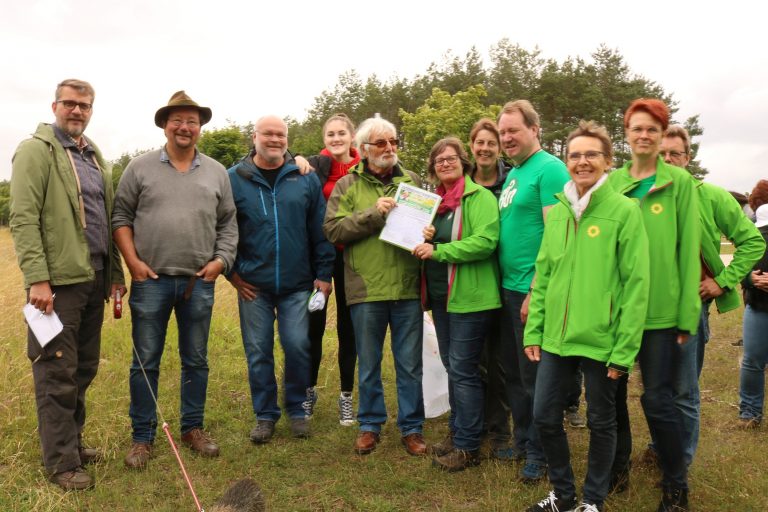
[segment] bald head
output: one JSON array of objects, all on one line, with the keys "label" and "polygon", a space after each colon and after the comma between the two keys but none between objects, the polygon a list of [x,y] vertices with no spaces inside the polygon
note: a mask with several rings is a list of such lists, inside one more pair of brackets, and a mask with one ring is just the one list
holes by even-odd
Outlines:
[{"label": "bald head", "polygon": [[281,166],[284,162],[284,155],[288,147],[287,132],[287,125],[279,116],[269,115],[258,119],[255,126],[255,130],[253,134],[253,140],[256,153],[254,160],[257,166],[267,169],[273,169]]}]

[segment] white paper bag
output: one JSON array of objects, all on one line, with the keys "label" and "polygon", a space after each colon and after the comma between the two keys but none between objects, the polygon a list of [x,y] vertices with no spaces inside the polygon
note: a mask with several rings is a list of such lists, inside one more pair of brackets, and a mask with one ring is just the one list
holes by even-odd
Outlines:
[{"label": "white paper bag", "polygon": [[448,376],[439,355],[439,349],[434,325],[432,319],[428,313],[424,311],[423,326],[423,391],[425,414],[426,418],[434,418],[442,415],[450,410],[448,391]]}]

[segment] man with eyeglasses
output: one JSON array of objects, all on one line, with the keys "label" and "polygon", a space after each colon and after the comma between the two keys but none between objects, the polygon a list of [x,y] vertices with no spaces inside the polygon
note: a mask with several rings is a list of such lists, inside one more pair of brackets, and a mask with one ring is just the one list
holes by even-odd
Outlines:
[{"label": "man with eyeglasses", "polygon": [[101,458],[99,450],[84,447],[82,440],[85,420],[85,393],[99,369],[100,337],[106,300],[125,289],[119,253],[110,237],[110,218],[113,200],[111,170],[94,143],[83,134],[91,118],[95,92],[90,83],[69,78],[58,84],[52,106],[55,124],[40,123],[33,137],[22,142],[13,157],[9,222],[19,264],[23,273],[28,302],[43,314],[57,313],[64,329],[43,348],[30,329],[28,333],[28,355],[32,363],[43,463],[51,481],[66,490],[86,489],[92,485],[92,480],[82,466]]},{"label": "man with eyeglasses", "polygon": [[154,114],[155,125],[163,129],[167,141],[164,147],[134,158],[125,169],[117,190],[112,220],[113,236],[125,260],[132,278],[129,304],[132,318],[133,358],[129,377],[132,445],[124,459],[126,467],[137,469],[146,467],[151,456],[157,427],[156,398],[158,394],[159,369],[170,315],[174,311],[178,327],[178,346],[181,363],[181,442],[195,452],[208,457],[219,456],[219,448],[210,435],[203,430],[208,374],[207,345],[217,276],[232,267],[238,240],[237,227],[230,183],[223,165],[196,150],[201,127],[211,119],[211,109],[200,106],[181,90]]},{"label": "man with eyeglasses", "polygon": [[[542,480],[546,474],[546,458],[533,419],[533,402],[537,366],[524,355],[523,336],[531,290],[534,285],[535,261],[541,244],[546,214],[557,201],[555,194],[562,191],[569,178],[565,165],[558,158],[542,149],[539,141],[540,123],[538,114],[528,100],[517,100],[506,103],[499,115],[498,125],[502,149],[514,165],[507,177],[499,199],[500,218],[499,261],[502,280],[502,342],[504,346],[504,362],[512,416],[514,424],[515,446],[525,447],[526,462],[521,471],[521,480],[527,484]],[[521,397],[516,381],[522,383],[524,391]]]},{"label": "man with eyeglasses", "polygon": [[[702,268],[700,288],[700,296],[702,301],[701,316],[696,336],[692,335],[682,349],[681,370],[678,374],[675,402],[683,420],[683,441],[686,463],[691,466],[699,439],[700,409],[699,378],[703,367],[705,348],[709,338],[709,309],[713,299],[720,314],[739,308],[740,304],[737,285],[750,271],[765,251],[765,242],[759,231],[746,215],[732,194],[721,187],[701,181],[696,184],[699,195],[699,213],[702,231],[701,250]],[[670,125],[664,134],[660,147],[660,155],[666,163],[686,168],[691,158],[691,141],[687,131],[682,125]],[[722,235],[733,243],[735,250],[732,261],[726,266],[720,258],[720,244]],[[641,459],[650,462],[656,461],[655,449],[652,442]]]},{"label": "man with eyeglasses", "polygon": [[250,440],[257,445],[270,442],[281,414],[274,362],[274,324],[277,319],[280,342],[285,353],[284,376],[284,407],[293,437],[304,438],[310,437],[310,428],[303,405],[310,382],[309,304],[311,295],[315,289],[327,299],[330,293],[335,251],[322,232],[325,202],[320,181],[315,173],[303,175],[288,151],[287,125],[280,117],[270,115],[259,118],[253,134],[254,150],[228,171],[237,212],[240,241],[233,269],[227,277],[238,293],[241,332],[248,365],[248,375],[256,424],[250,433]]},{"label": "man with eyeglasses", "polygon": [[395,125],[381,118],[369,118],[359,126],[355,140],[362,157],[362,161],[337,183],[329,199],[323,230],[330,242],[344,245],[345,289],[354,328],[358,357],[359,387],[358,421],[360,430],[354,445],[356,454],[365,455],[374,451],[380,439],[381,429],[387,418],[381,374],[382,353],[387,326],[391,329],[391,347],[395,363],[398,404],[397,424],[401,434],[401,441],[409,455],[426,455],[427,449],[422,433],[424,410],[422,387],[422,345],[423,319],[420,301],[420,262],[407,251],[381,241],[379,235],[389,213],[395,206],[394,196],[399,185],[403,183],[418,187],[422,183],[416,174],[401,167],[397,156],[398,142]]}]

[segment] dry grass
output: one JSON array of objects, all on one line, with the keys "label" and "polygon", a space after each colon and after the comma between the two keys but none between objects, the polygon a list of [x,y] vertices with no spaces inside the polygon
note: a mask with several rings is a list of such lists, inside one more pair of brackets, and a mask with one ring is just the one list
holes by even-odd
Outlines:
[{"label": "dry grass", "polygon": [[[275,440],[267,446],[253,446],[246,436],[254,424],[234,293],[223,280],[219,285],[210,343],[211,370],[206,417],[207,427],[222,446],[222,457],[212,460],[197,458],[182,448],[181,452],[202,502],[208,506],[234,481],[250,475],[262,486],[271,510],[372,510],[376,511],[425,510],[522,510],[548,492],[548,484],[526,487],[517,482],[518,466],[486,461],[479,467],[452,476],[433,469],[427,459],[409,457],[401,448],[394,421],[396,410],[392,361],[387,355],[384,366],[389,418],[379,450],[367,457],[355,456],[351,449],[356,429],[338,427],[337,416],[338,377],[335,329],[329,325],[320,377],[320,398],[313,424],[314,436],[307,441],[290,439],[286,422],[279,422]],[[25,300],[8,230],[0,230],[0,305],[5,314],[0,317],[0,360],[6,368],[0,377],[0,511],[172,511],[196,509],[164,437],[157,440],[157,455],[146,472],[128,471],[121,462],[130,442],[127,377],[130,360],[130,312],[123,320],[105,320],[101,368],[88,397],[89,410],[86,443],[103,448],[107,459],[89,470],[98,484],[89,492],[65,493],[46,482],[40,462],[30,365],[25,355],[25,329],[20,310]],[[731,428],[736,415],[739,349],[730,343],[740,337],[740,312],[713,317],[713,332],[702,382],[703,412],[700,448],[691,472],[693,510],[762,510],[768,507],[768,481],[764,474],[765,431],[744,432]],[[161,372],[160,406],[178,442],[179,361],[172,327]],[[659,491],[654,486],[659,476],[653,471],[636,467],[628,493],[608,500],[608,510],[655,511]],[[643,450],[649,438],[639,406],[639,388],[634,377],[629,393],[637,454]],[[583,479],[588,431],[570,431],[576,478]],[[424,431],[429,441],[441,440],[447,428],[445,417],[428,421]]]}]

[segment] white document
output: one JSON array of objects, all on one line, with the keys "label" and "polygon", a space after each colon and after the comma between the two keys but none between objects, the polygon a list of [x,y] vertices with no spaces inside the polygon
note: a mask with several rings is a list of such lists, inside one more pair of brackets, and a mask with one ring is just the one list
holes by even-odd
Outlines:
[{"label": "white document", "polygon": [[401,182],[394,197],[396,205],[389,213],[379,238],[384,241],[405,249],[411,251],[419,244],[424,242],[423,229],[431,224],[441,200],[441,196]]},{"label": "white document", "polygon": [[51,340],[63,330],[63,325],[55,311],[50,314],[41,314],[41,311],[28,303],[23,307],[23,312],[26,319],[27,323],[35,336],[41,347],[45,347]]}]

